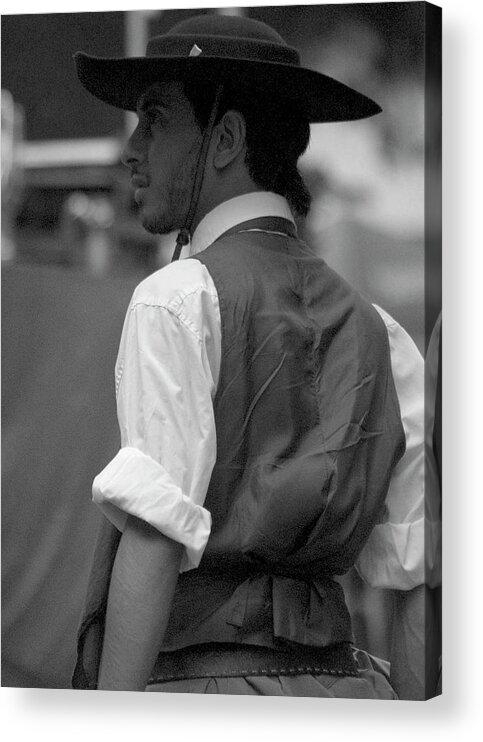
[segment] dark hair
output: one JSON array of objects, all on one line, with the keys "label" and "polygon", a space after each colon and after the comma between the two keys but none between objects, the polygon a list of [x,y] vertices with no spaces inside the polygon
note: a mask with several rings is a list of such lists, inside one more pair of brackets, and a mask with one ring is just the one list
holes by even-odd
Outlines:
[{"label": "dark hair", "polygon": [[[306,216],[310,208],[311,196],[297,168],[298,160],[308,146],[310,135],[309,122],[281,100],[263,93],[224,85],[217,120],[228,110],[237,110],[244,116],[246,124],[247,149],[246,162],[249,174],[258,187],[277,193],[285,197],[296,215]],[[184,85],[185,94],[192,105],[198,124],[202,130],[206,127],[215,95],[215,86],[210,83],[187,81]]]}]

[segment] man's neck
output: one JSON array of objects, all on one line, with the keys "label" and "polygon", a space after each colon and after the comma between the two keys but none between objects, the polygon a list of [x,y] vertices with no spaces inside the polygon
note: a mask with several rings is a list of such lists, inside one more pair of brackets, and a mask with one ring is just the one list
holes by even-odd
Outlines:
[{"label": "man's neck", "polygon": [[217,196],[209,195],[200,199],[199,205],[193,223],[191,232],[193,236],[201,221],[212,212],[219,207],[235,198],[249,194],[256,193],[264,193],[264,191],[256,186],[251,180],[241,185],[231,185],[223,190],[223,195]]}]

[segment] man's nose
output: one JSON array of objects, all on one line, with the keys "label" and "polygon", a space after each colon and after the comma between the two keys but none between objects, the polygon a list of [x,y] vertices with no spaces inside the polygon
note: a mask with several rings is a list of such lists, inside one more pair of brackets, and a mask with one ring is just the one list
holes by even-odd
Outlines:
[{"label": "man's nose", "polygon": [[141,143],[139,139],[138,130],[138,126],[128,139],[123,149],[121,156],[121,161],[124,166],[132,169],[140,164],[143,158]]}]

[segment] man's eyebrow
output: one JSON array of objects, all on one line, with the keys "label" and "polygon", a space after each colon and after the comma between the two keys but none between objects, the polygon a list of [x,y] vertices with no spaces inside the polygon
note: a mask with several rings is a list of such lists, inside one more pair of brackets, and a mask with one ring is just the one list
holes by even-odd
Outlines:
[{"label": "man's eyebrow", "polygon": [[139,100],[137,108],[139,112],[144,112],[148,109],[153,106],[157,106],[167,108],[168,106],[166,100],[164,100],[162,95],[154,91],[152,92],[148,92],[142,95]]}]

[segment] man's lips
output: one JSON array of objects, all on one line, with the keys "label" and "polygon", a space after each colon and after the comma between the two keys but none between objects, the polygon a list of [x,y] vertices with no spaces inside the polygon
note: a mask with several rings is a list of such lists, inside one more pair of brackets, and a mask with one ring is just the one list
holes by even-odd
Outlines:
[{"label": "man's lips", "polygon": [[147,187],[148,183],[147,178],[139,174],[134,174],[131,178],[131,184],[133,188],[142,188]]},{"label": "man's lips", "polygon": [[144,187],[140,187],[135,189],[134,194],[134,200],[139,207],[141,204],[143,194],[144,190]]},{"label": "man's lips", "polygon": [[143,191],[148,185],[148,181],[143,176],[137,175],[133,175],[131,179],[131,185],[134,190],[134,200],[139,204],[142,197]]}]

